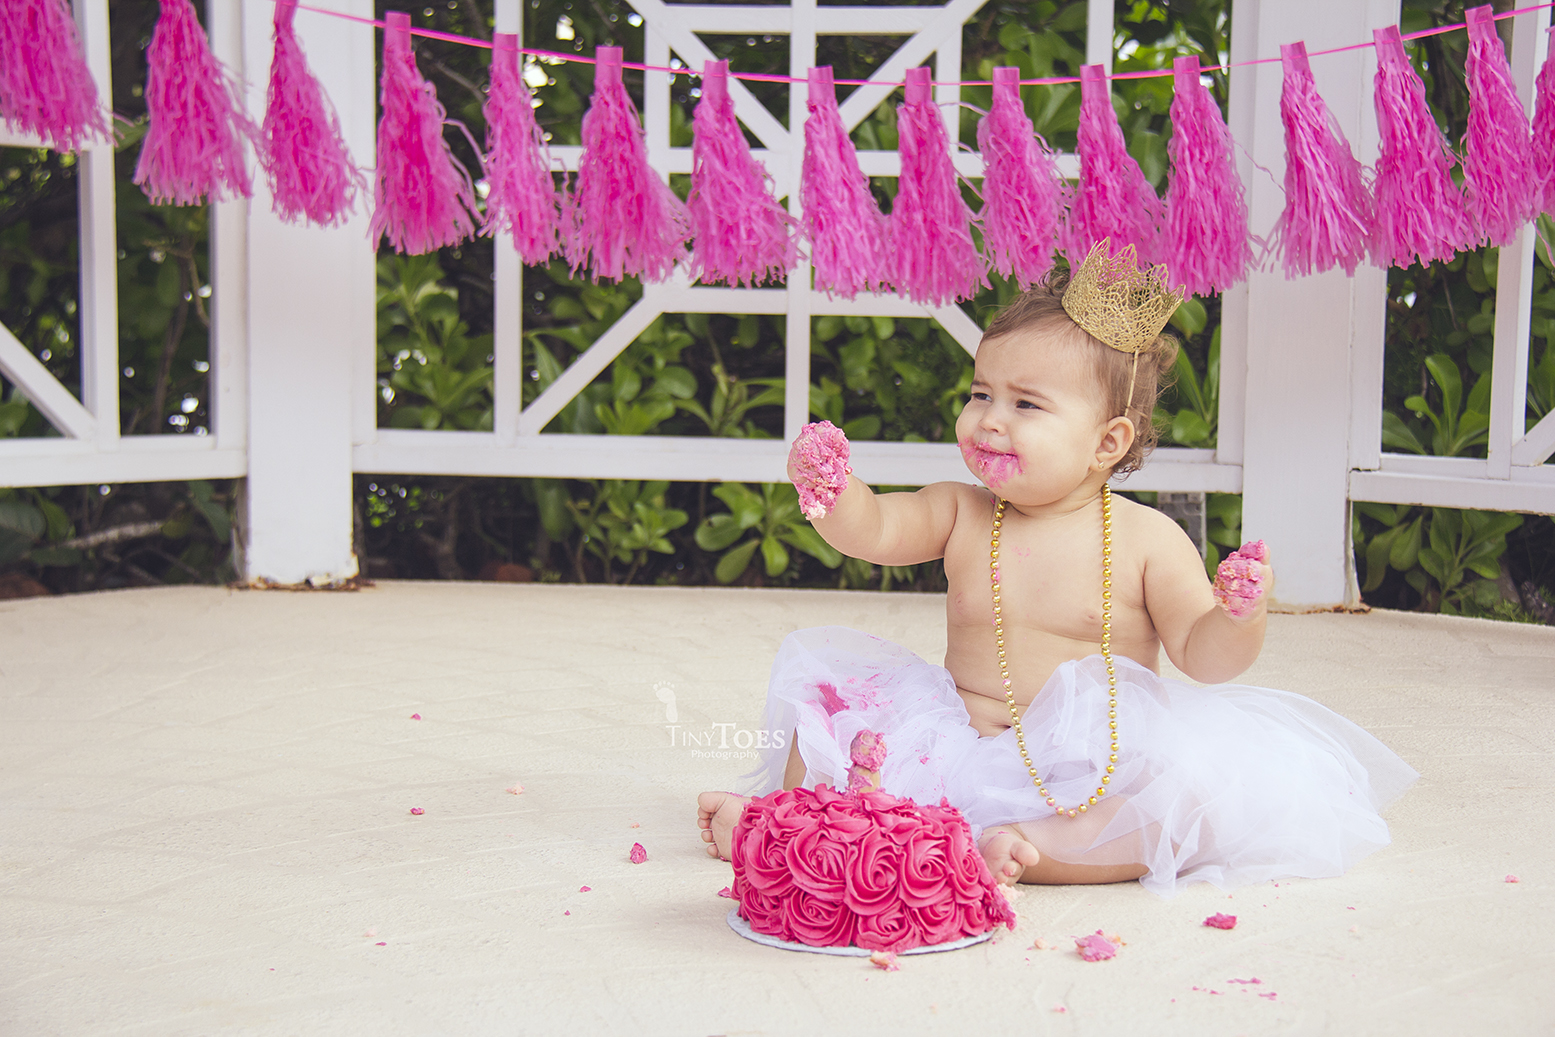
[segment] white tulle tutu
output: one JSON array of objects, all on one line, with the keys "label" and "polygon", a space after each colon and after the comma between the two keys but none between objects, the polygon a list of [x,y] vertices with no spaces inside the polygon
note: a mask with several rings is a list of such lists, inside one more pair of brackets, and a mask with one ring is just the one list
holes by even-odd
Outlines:
[{"label": "white tulle tutu", "polygon": [[[1017,821],[1048,858],[1075,864],[1144,864],[1149,870],[1140,883],[1163,896],[1199,880],[1227,889],[1276,877],[1333,877],[1391,840],[1380,812],[1419,777],[1370,733],[1301,694],[1236,685],[1199,687],[1160,677],[1124,657],[1116,658],[1120,752],[1115,774],[1101,803],[1079,818],[1056,817],[1030,782],[1010,728],[994,738],[977,735],[949,672],[888,641],[841,626],[798,630],[785,640],[773,666],[764,725],[777,743],[747,777],[751,792],[779,789],[794,732],[807,770],[804,784],[846,787],[851,739],[862,729],[884,733],[889,748],[880,783],[891,794],[937,804],[943,796],[962,811],[976,833],[991,825]],[[1029,753],[1059,804],[1074,805],[1094,794],[1107,753],[1107,679],[1100,655],[1062,664],[1022,716]]]}]

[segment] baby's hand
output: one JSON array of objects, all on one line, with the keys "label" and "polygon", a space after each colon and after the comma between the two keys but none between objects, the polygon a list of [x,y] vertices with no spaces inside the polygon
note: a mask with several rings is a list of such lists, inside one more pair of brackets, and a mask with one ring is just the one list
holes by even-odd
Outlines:
[{"label": "baby's hand", "polygon": [[843,432],[827,420],[805,425],[791,447],[788,462],[788,475],[798,491],[801,509],[806,518],[813,521],[829,514],[841,493],[846,489],[852,469],[848,464],[850,444]]},{"label": "baby's hand", "polygon": [[1267,563],[1270,557],[1266,544],[1261,540],[1245,544],[1218,565],[1213,589],[1216,602],[1233,618],[1243,619],[1252,615],[1272,587],[1274,573]]}]

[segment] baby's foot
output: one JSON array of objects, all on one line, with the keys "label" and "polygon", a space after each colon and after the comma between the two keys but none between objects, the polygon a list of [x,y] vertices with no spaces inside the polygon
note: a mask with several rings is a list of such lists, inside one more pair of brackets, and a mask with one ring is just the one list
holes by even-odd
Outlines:
[{"label": "baby's foot", "polygon": [[1042,860],[1039,851],[1015,829],[1007,827],[997,827],[983,833],[979,847],[990,872],[997,882],[1011,886],[1019,881],[1026,868],[1035,866]]},{"label": "baby's foot", "polygon": [[709,844],[707,848],[708,855],[724,860],[730,860],[733,831],[749,799],[727,792],[709,791],[698,795],[698,823],[703,841]]}]

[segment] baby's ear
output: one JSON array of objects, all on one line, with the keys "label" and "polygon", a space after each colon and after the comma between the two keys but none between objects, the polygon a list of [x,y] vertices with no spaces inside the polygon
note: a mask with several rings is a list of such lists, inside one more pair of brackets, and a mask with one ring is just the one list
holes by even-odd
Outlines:
[{"label": "baby's ear", "polygon": [[1105,428],[1097,448],[1096,461],[1099,468],[1108,469],[1116,466],[1128,453],[1136,438],[1136,429],[1131,419],[1123,416],[1111,418]]}]

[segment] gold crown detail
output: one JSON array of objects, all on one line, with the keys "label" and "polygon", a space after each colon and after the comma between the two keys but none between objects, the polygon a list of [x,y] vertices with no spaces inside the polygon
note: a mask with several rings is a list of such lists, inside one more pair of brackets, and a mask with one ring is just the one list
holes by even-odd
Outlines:
[{"label": "gold crown detail", "polygon": [[1104,238],[1096,243],[1073,276],[1061,299],[1062,306],[1074,322],[1098,340],[1121,352],[1136,354],[1156,338],[1184,297],[1184,290],[1172,291],[1167,280],[1169,273],[1164,265],[1140,269],[1135,248],[1131,243],[1109,257],[1109,239]]}]

